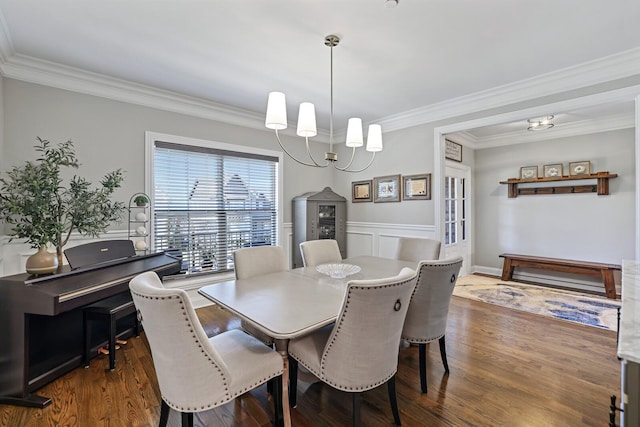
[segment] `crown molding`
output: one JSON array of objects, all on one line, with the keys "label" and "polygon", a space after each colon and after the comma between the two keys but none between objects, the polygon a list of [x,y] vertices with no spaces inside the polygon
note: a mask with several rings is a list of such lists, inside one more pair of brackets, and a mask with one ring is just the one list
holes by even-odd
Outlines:
[{"label": "crown molding", "polygon": [[[6,77],[129,103],[256,129],[264,130],[263,114],[241,109],[199,98],[184,95],[91,72],[44,60],[15,53],[4,17],[0,10],[0,74]],[[378,121],[386,132],[405,128],[511,104],[622,78],[640,73],[640,47],[521,81],[445,101],[383,118]],[[327,136],[323,132],[321,141]]]},{"label": "crown molding", "polygon": [[517,144],[543,141],[547,140],[570,137],[589,134],[626,129],[635,127],[635,118],[633,114],[619,114],[617,115],[594,120],[585,120],[564,124],[557,124],[551,129],[533,132],[525,130],[513,132],[505,133],[498,135],[486,137],[476,137],[467,131],[460,132],[455,134],[455,141],[474,149],[480,149],[498,147]]},{"label": "crown molding", "polygon": [[169,91],[110,77],[97,73],[86,71],[60,64],[18,54],[14,54],[2,64],[2,74],[6,77],[115,100],[159,109],[187,115],[209,119],[247,127],[263,129],[263,118],[260,114],[195,97],[188,96]]},{"label": "crown molding", "polygon": [[0,9],[0,67],[15,53],[11,39],[6,22],[4,15]]},{"label": "crown molding", "polygon": [[572,90],[590,86],[640,74],[640,47],[629,50],[520,81],[438,103],[390,116],[377,121],[382,125],[385,131],[391,131],[445,119],[475,112],[486,110]]}]

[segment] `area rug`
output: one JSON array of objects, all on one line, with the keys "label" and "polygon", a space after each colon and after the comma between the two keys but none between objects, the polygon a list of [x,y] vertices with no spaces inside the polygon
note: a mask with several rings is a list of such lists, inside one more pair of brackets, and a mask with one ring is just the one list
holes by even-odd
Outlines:
[{"label": "area rug", "polygon": [[617,309],[620,305],[619,301],[580,292],[558,290],[548,287],[503,281],[497,278],[475,275],[470,275],[459,278],[453,294],[457,296],[502,306],[514,309],[610,330],[617,330]]}]

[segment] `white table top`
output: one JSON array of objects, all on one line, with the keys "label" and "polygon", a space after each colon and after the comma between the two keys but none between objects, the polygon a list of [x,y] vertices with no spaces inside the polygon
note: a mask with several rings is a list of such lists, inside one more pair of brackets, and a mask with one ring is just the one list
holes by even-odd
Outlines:
[{"label": "white table top", "polygon": [[623,260],[622,269],[622,300],[621,317],[619,333],[618,356],[623,359],[637,363],[640,363],[640,262],[627,260]]},{"label": "white table top", "polygon": [[368,256],[342,260],[343,262],[360,266],[361,271],[344,279],[334,279],[318,272],[315,267],[302,268],[239,280],[232,280],[205,286],[199,290],[200,294],[212,301],[226,308],[240,317],[250,322],[266,334],[277,339],[291,339],[305,334],[335,321],[341,306],[347,282],[351,280],[374,279],[395,276],[405,267],[416,268],[418,263]]}]

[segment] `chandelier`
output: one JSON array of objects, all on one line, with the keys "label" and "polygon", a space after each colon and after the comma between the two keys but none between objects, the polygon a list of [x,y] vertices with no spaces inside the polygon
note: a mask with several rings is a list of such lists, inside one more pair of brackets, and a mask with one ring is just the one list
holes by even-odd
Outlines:
[{"label": "chandelier", "polygon": [[350,118],[348,121],[345,146],[352,148],[351,157],[348,163],[344,166],[337,166],[338,156],[333,149],[333,48],[339,44],[340,40],[337,35],[329,35],[325,37],[324,44],[329,47],[331,52],[330,99],[330,116],[329,151],[325,153],[325,162],[321,163],[315,160],[311,153],[308,139],[317,135],[315,108],[313,104],[309,102],[300,103],[297,127],[297,135],[305,138],[306,144],[306,150],[311,162],[299,160],[285,148],[277,131],[286,129],[288,125],[287,120],[285,94],[280,92],[270,92],[268,99],[265,126],[275,131],[276,138],[283,151],[296,162],[305,166],[318,167],[327,167],[332,164],[337,170],[349,172],[360,172],[365,170],[373,163],[376,152],[382,151],[382,129],[380,124],[370,124],[368,130],[366,150],[372,153],[369,163],[363,168],[355,170],[350,169],[355,157],[356,149],[363,146],[363,139],[362,120],[358,118]]}]

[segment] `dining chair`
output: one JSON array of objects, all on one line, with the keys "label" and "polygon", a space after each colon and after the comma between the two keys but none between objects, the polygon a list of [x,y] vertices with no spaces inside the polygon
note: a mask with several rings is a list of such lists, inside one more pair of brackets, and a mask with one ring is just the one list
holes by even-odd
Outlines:
[{"label": "dining chair", "polygon": [[451,298],[463,260],[461,256],[449,259],[430,261],[421,261],[417,269],[418,273],[416,287],[408,311],[402,332],[402,339],[410,343],[417,344],[419,349],[419,373],[422,393],[427,393],[426,360],[426,344],[435,340],[439,341],[440,352],[446,375],[449,371],[446,354],[445,337],[447,320]]},{"label": "dining chair", "polygon": [[395,375],[397,371],[400,336],[409,304],[416,282],[416,272],[409,268],[403,268],[397,276],[373,280],[352,280],[347,283],[344,297],[336,322],[302,337],[290,340],[288,349],[290,365],[290,406],[296,406],[297,373],[298,363],[322,381],[332,387],[352,394],[353,408],[352,420],[355,427],[360,425],[360,408],[361,392],[373,389],[386,383],[395,424],[400,426],[400,418],[397,403],[395,387]]},{"label": "dining chair", "polygon": [[177,288],[165,288],[155,272],[149,271],[135,276],[130,282],[129,287],[149,344],[162,398],[159,427],[166,427],[170,409],[178,410],[182,415],[182,427],[193,426],[193,414],[222,405],[268,381],[273,381],[275,425],[280,424],[282,419],[281,383],[284,366],[281,356],[258,340],[239,330],[231,330],[208,338],[185,291]]},{"label": "dining chair", "polygon": [[[288,269],[287,257],[283,248],[279,246],[257,246],[240,249],[233,252],[235,275],[236,279],[245,279],[260,275],[284,271]],[[273,345],[273,339],[261,331],[245,320],[241,320],[241,326],[244,331],[259,339],[269,346]]]},{"label": "dining chair", "polygon": [[439,259],[441,244],[441,242],[437,240],[425,238],[420,238],[400,237],[398,243],[397,250],[394,258],[400,260],[418,262],[424,260],[435,260]]},{"label": "dining chair", "polygon": [[342,257],[340,251],[339,246],[336,240],[328,239],[324,239],[320,240],[311,240],[300,243],[300,249],[304,266],[307,267],[328,263],[338,263],[342,261]]}]

